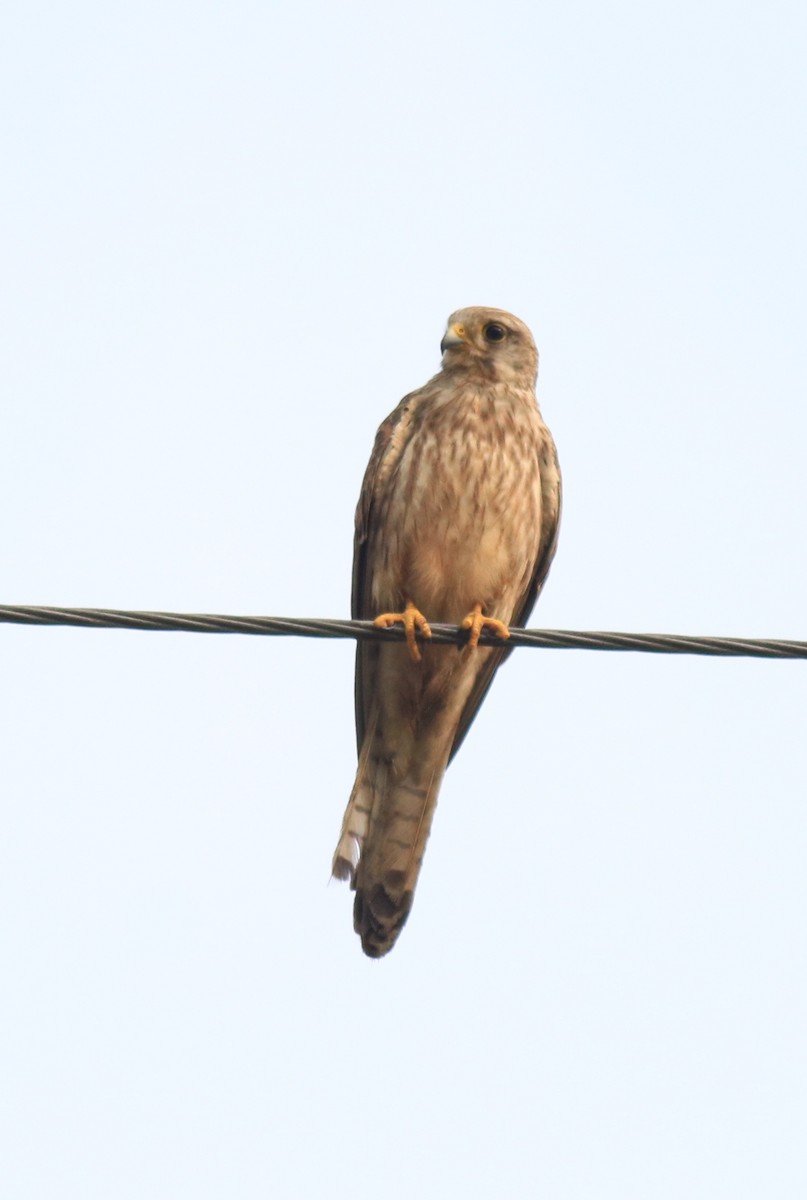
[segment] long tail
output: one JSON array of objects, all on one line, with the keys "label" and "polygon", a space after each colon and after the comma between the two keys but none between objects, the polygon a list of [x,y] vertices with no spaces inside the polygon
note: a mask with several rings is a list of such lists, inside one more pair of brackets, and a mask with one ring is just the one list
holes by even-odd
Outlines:
[{"label": "long tail", "polygon": [[354,928],[360,936],[363,950],[369,957],[381,957],[392,948],[409,914],[442,778],[448,757],[447,750],[435,756],[434,745],[410,764],[406,777],[398,778],[373,733],[368,732],[333,862],[333,873],[336,878],[349,879],[356,893],[354,905]]}]

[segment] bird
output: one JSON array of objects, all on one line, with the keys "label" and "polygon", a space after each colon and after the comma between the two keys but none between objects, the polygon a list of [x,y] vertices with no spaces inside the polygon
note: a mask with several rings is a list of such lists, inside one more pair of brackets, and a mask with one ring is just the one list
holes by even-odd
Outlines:
[{"label": "bird", "polygon": [[[523,626],[544,584],[556,549],[561,509],[561,479],[555,443],[542,418],[535,395],[539,356],[530,330],[520,319],[501,309],[475,306],[451,314],[441,344],[441,370],[423,387],[406,395],[379,427],[356,509],[351,607],[353,619],[372,619],[379,627],[403,626],[405,641],[359,640],[356,653],[355,702],[358,766],[332,865],[333,878],[349,881],[354,891],[354,927],[366,956],[378,959],[390,951],[409,915],[442,779],[505,657],[510,625]],[[429,644],[430,621],[455,624],[468,633],[461,646]],[[478,644],[482,630],[490,630],[503,647]]]}]

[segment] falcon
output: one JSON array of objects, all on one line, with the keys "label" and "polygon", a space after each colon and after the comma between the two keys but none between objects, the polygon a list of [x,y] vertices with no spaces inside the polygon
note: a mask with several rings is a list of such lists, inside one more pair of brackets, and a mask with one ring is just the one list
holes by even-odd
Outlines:
[{"label": "falcon", "polygon": [[[554,441],[541,416],[535,395],[538,355],[532,335],[522,320],[496,308],[468,307],[451,314],[441,345],[442,368],[424,387],[406,396],[378,430],[356,512],[351,616],[385,627],[400,624],[406,633],[403,641],[362,640],[357,645],[355,692],[358,768],[333,861],[333,876],[350,882],[355,891],[354,926],[366,955],[381,958],[393,946],[409,914],[443,775],[462,741],[508,649],[478,644],[483,629],[505,642],[511,625],[523,625],[546,579],[556,546],[561,504],[561,481]],[[468,632],[462,646],[430,644],[429,621],[454,624]]]}]

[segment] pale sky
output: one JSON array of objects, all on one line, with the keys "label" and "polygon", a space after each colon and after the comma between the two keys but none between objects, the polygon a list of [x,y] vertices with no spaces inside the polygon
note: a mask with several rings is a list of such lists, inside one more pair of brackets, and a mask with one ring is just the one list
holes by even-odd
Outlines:
[{"label": "pale sky", "polygon": [[[446,315],[471,303],[506,307],[530,324],[541,354],[539,397],[564,469],[565,507],[558,554],[532,626],[807,638],[807,360],[807,6],[793,3],[408,3],[8,4],[0,21],[0,98],[2,102],[0,602],[337,617],[349,614],[353,511],[376,427],[402,396],[435,373]],[[350,892],[327,877],[355,767],[351,642],[0,627],[0,1194],[14,1199],[278,1198],[549,1197],[553,1200],[794,1200],[807,1194],[807,884],[807,664],[519,649],[503,669],[444,784],[412,916],[390,957],[367,961],[352,930]]]}]

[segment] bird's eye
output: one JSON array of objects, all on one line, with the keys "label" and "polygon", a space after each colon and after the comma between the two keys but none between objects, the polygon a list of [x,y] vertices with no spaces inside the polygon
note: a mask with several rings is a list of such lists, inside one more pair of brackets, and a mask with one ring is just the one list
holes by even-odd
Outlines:
[{"label": "bird's eye", "polygon": [[500,342],[506,337],[506,329],[500,324],[494,322],[486,325],[483,332],[485,339],[489,342]]}]

